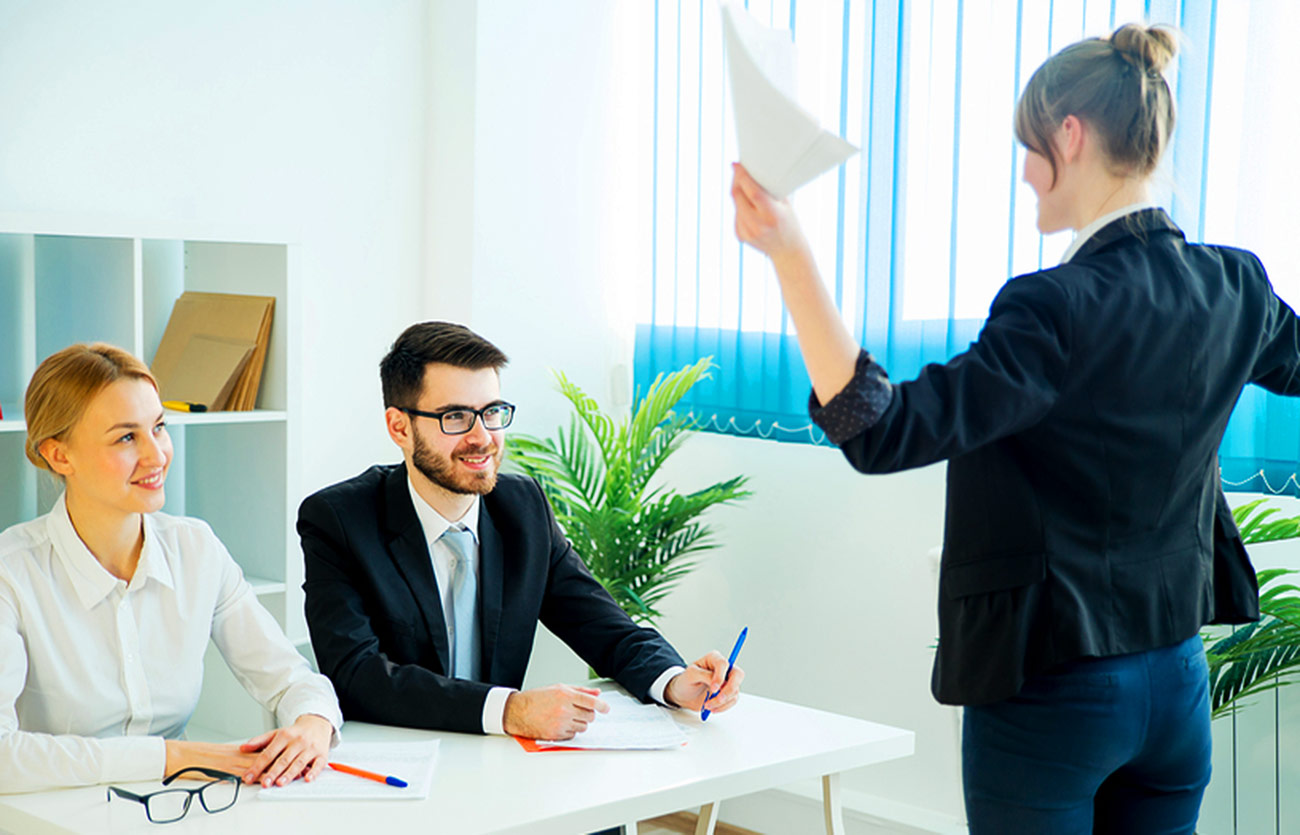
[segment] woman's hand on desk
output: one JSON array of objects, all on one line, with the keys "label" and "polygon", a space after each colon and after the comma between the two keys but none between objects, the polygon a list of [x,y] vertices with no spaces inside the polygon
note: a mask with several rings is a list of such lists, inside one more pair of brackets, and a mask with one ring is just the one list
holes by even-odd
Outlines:
[{"label": "woman's hand on desk", "polygon": [[240,751],[250,755],[257,755],[243,776],[246,783],[260,781],[263,787],[287,784],[300,776],[307,781],[313,780],[326,766],[334,729],[328,720],[313,714],[303,714],[292,725],[262,734],[239,746]]},{"label": "woman's hand on desk", "polygon": [[585,729],[597,711],[604,713],[609,711],[608,705],[598,698],[600,691],[596,689],[558,684],[511,693],[506,702],[502,726],[507,733],[524,738],[552,740],[568,740]]},{"label": "woman's hand on desk", "polygon": [[[716,650],[694,662],[683,672],[672,678],[665,689],[665,697],[670,703],[682,708],[698,711],[706,707],[714,714],[730,709],[737,701],[744,673],[740,666],[733,666],[728,676],[728,660]],[[705,702],[709,695],[716,692],[717,696]]]}]

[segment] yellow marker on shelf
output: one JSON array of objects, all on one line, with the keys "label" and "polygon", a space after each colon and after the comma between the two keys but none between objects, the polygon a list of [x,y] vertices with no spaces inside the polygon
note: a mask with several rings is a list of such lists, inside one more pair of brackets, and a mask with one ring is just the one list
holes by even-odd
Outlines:
[{"label": "yellow marker on shelf", "polygon": [[161,402],[165,408],[178,411],[193,412],[207,412],[207,405],[182,401],[169,400]]}]

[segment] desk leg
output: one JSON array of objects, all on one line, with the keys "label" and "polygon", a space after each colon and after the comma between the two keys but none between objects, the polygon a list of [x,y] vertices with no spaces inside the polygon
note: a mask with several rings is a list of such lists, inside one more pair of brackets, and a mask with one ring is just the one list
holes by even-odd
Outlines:
[{"label": "desk leg", "polygon": [[842,803],[840,791],[839,774],[833,773],[822,777],[824,814],[827,835],[845,835],[842,813]]},{"label": "desk leg", "polygon": [[715,829],[718,819],[720,802],[716,801],[715,802],[703,805],[700,808],[695,835],[714,835]]},{"label": "desk leg", "polygon": [[627,823],[622,826],[622,835],[638,835],[638,822],[635,820]]}]

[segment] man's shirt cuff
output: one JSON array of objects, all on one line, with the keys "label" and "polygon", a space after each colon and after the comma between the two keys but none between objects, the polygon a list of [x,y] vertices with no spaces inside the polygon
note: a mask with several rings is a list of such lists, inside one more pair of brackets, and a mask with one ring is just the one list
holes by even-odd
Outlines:
[{"label": "man's shirt cuff", "polygon": [[502,687],[493,687],[488,692],[484,704],[482,715],[482,723],[484,732],[490,734],[505,734],[504,725],[504,715],[507,699],[512,693],[517,692],[514,688]]},{"label": "man's shirt cuff", "polygon": [[[514,688],[500,687],[493,687],[487,694],[483,707],[482,722],[484,732],[490,734],[505,734],[504,725],[504,714],[506,702],[511,693],[517,692]],[[677,675],[685,671],[683,666],[674,666],[665,670],[649,688],[649,694],[657,703],[674,708],[667,700],[665,693],[668,683]]]},{"label": "man's shirt cuff", "polygon": [[892,400],[893,389],[885,369],[875,362],[867,351],[862,350],[858,356],[854,376],[824,407],[817,399],[815,392],[809,395],[809,410],[811,418],[837,446],[871,428],[878,422]]},{"label": "man's shirt cuff", "polygon": [[673,707],[677,707],[668,702],[665,692],[669,682],[677,675],[685,671],[685,668],[681,666],[672,666],[663,672],[652,684],[649,689],[649,694],[653,700],[664,706]]}]

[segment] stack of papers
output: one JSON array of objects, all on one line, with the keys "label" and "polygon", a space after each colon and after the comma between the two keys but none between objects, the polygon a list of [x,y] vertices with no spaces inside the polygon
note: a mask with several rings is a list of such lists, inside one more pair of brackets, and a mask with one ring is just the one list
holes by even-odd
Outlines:
[{"label": "stack of papers", "polygon": [[598,714],[585,730],[569,740],[535,741],[538,748],[563,748],[625,750],[647,750],[679,747],[687,742],[686,734],[677,724],[666,709],[654,704],[644,704],[629,696],[617,691],[609,691],[600,693],[600,698],[610,706],[608,714]]},{"label": "stack of papers", "polygon": [[388,742],[344,743],[329,753],[331,760],[383,775],[396,777],[407,782],[409,786],[401,788],[326,768],[310,783],[298,780],[282,787],[264,788],[257,793],[260,800],[415,800],[427,798],[430,792],[439,748],[438,739],[419,742]]},{"label": "stack of papers", "polygon": [[723,8],[723,23],[740,161],[759,184],[776,198],[783,199],[799,187],[851,157],[858,149],[835,134],[821,128],[816,119],[798,105],[796,94],[796,51],[789,31],[773,29],[761,25],[738,3],[728,3]]}]

